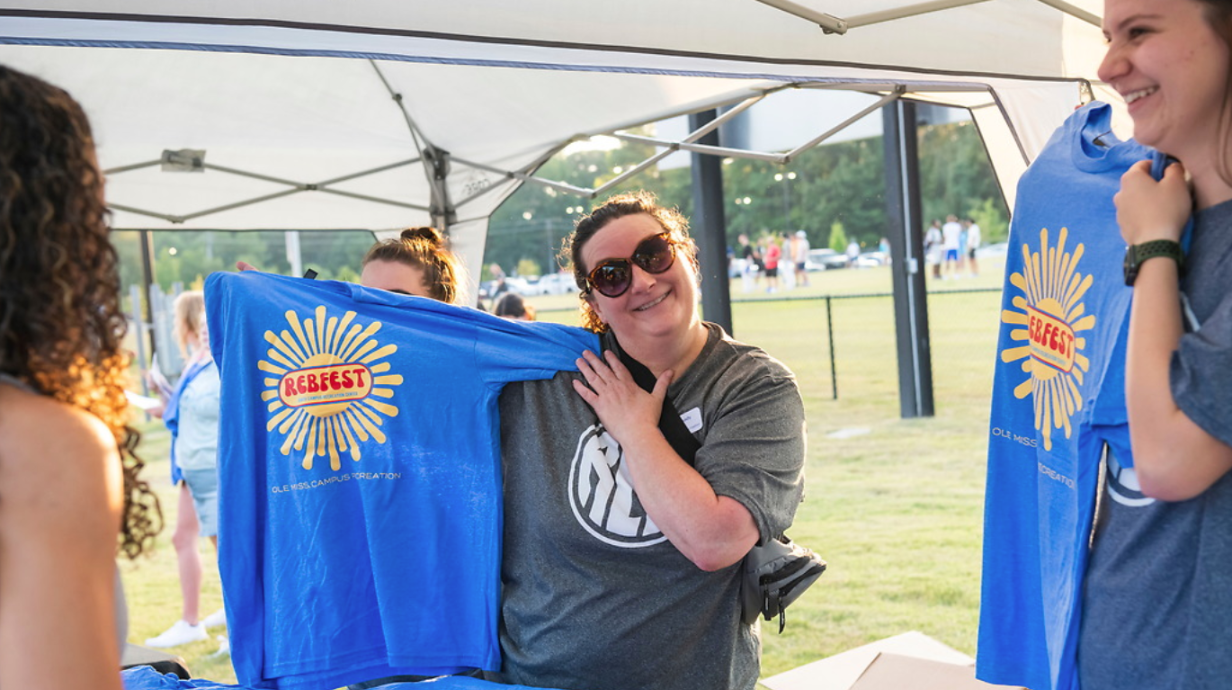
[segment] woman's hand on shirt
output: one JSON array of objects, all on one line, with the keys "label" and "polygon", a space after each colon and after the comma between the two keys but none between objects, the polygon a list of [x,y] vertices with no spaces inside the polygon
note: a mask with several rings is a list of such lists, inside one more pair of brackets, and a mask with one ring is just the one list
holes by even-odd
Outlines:
[{"label": "woman's hand on shirt", "polygon": [[647,393],[634,380],[632,375],[614,352],[608,350],[602,357],[588,350],[577,361],[578,367],[586,382],[574,381],[574,389],[595,411],[606,429],[618,442],[629,439],[633,434],[646,432],[657,428],[668,386],[672,379],[672,371],[664,371],[657,379],[653,391]]},{"label": "woman's hand on shirt", "polygon": [[1185,171],[1180,163],[1173,163],[1166,168],[1163,178],[1157,181],[1151,176],[1151,161],[1141,161],[1129,169],[1121,178],[1121,188],[1114,198],[1121,233],[1127,244],[1134,245],[1154,240],[1167,240],[1178,241],[1192,212],[1192,198],[1185,176]]},{"label": "woman's hand on shirt", "polygon": [[749,510],[732,497],[716,495],[706,478],[679,456],[659,431],[659,420],[673,372],[666,371],[659,375],[652,393],[643,390],[613,352],[607,351],[602,358],[588,350],[577,364],[587,384],[575,380],[574,389],[593,408],[606,429],[619,444],[637,496],[647,513],[678,550],[698,567],[709,572],[738,563],[759,538],[758,529]]}]

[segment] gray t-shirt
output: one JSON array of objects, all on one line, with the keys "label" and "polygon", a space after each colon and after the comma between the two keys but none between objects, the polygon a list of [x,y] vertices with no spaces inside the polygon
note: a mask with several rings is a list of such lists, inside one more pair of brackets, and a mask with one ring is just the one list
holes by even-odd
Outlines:
[{"label": "gray t-shirt", "polygon": [[[1086,578],[1078,658],[1081,690],[1122,690],[1129,687],[1157,690],[1226,690],[1232,686],[1232,475],[1226,475],[1196,498],[1171,504],[1141,495],[1133,471],[1111,460],[1096,535]],[[1232,446],[1232,289],[1226,279],[1232,270],[1232,201],[1197,213],[1182,289],[1201,327],[1184,335],[1170,365],[1173,398],[1186,415],[1214,437]]]},{"label": "gray t-shirt", "polygon": [[[760,647],[757,629],[740,622],[740,563],[709,574],[696,567],[666,539],[640,505],[623,466],[621,449],[570,385],[577,374],[561,373],[551,380],[509,384],[500,397],[505,494],[501,643],[504,661],[501,681],[569,690],[621,690],[655,688],[675,690],[752,689],[758,676]],[[803,404],[791,371],[759,349],[730,340],[719,327],[708,323],[709,339],[698,359],[669,389],[669,396],[702,445],[694,465],[718,494],[732,497],[750,510],[763,540],[787,529],[802,495],[805,441]]]}]

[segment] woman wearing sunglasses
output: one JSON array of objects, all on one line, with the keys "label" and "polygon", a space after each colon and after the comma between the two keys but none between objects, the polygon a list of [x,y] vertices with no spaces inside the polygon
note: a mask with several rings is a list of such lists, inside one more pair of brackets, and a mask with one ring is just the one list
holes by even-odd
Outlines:
[{"label": "woman wearing sunglasses", "polygon": [[[753,688],[759,673],[759,630],[740,621],[740,563],[751,547],[787,529],[801,498],[805,440],[803,405],[792,372],[759,349],[734,341],[720,327],[701,321],[698,308],[698,267],[685,218],[643,193],[613,198],[579,221],[567,245],[581,293],[584,326],[602,334],[603,354],[587,352],[579,364],[582,375],[563,373],[551,380],[510,384],[501,396],[502,442],[506,473],[502,624],[503,680],[526,685],[570,689],[664,688],[681,689]],[[692,466],[679,456],[658,429],[664,398],[669,398],[702,446]],[[658,378],[652,393],[638,387],[616,353],[622,351],[644,364]]]}]

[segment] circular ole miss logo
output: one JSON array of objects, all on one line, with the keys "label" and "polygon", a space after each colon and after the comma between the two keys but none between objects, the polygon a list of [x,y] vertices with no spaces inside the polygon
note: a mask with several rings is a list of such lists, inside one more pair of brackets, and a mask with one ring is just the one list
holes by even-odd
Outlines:
[{"label": "circular ole miss logo", "polygon": [[313,317],[301,320],[293,310],[284,314],[291,330],[265,331],[264,338],[272,347],[256,367],[270,376],[264,379],[265,391],[260,395],[271,415],[266,430],[286,436],[279,450],[283,455],[302,454],[302,467],[311,470],[317,457],[329,457],[331,470],[341,470],[341,453],[348,453],[355,462],[362,458],[361,445],[372,439],[383,445],[387,438],[380,428],[385,418],[398,415],[398,407],[374,398],[391,399],[395,393],[392,387],[403,384],[403,376],[390,373],[391,363],[379,361],[398,351],[394,344],[381,346],[373,337],[383,325],[378,321],[364,326],[353,322],[356,312],[348,311],[341,317],[327,316],[325,306],[318,306]]},{"label": "circular ole miss logo", "polygon": [[570,469],[568,490],[571,509],[578,522],[595,538],[610,545],[626,548],[638,548],[655,545],[665,541],[666,537],[641,506],[633,487],[621,448],[599,423],[585,430],[581,435]]},{"label": "circular ole miss logo", "polygon": [[1001,359],[1006,363],[1021,361],[1021,370],[1028,376],[1014,388],[1014,394],[1019,400],[1031,395],[1034,403],[1035,429],[1041,433],[1045,451],[1052,448],[1051,436],[1054,429],[1063,429],[1067,439],[1072,435],[1071,419],[1084,405],[1079,387],[1091,365],[1083,353],[1088,342],[1081,334],[1094,328],[1097,317],[1086,314],[1082,299],[1093,283],[1092,275],[1081,275],[1076,269],[1084,253],[1084,245],[1080,244],[1071,252],[1066,251],[1067,229],[1062,227],[1055,246],[1049,246],[1048,229],[1041,229],[1039,251],[1033,253],[1027,244],[1022,245],[1023,272],[1010,275],[1010,283],[1023,294],[1014,296],[1012,303],[1017,310],[1002,310],[1002,323],[1018,326],[1009,333],[1012,340],[1026,341],[1026,345],[1003,349]]}]

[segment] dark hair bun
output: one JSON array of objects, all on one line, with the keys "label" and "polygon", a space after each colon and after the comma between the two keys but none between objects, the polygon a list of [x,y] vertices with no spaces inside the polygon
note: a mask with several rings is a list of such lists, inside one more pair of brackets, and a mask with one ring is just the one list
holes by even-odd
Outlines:
[{"label": "dark hair bun", "polygon": [[519,318],[526,315],[526,307],[523,299],[520,295],[510,292],[506,292],[499,297],[493,307],[493,312],[495,316]]},{"label": "dark hair bun", "polygon": [[431,246],[439,246],[443,244],[443,236],[439,231],[432,227],[423,226],[404,229],[401,233],[400,237],[404,240],[411,241],[420,240],[428,242]]}]

